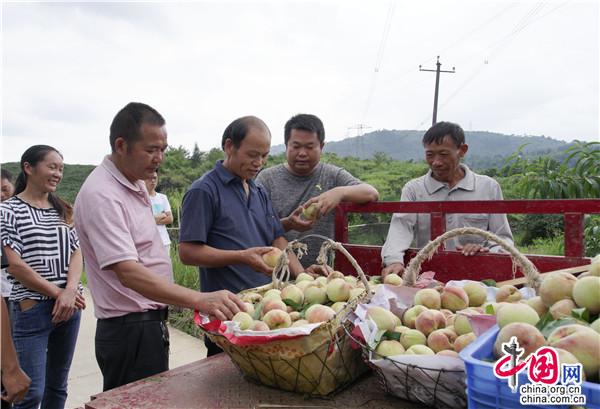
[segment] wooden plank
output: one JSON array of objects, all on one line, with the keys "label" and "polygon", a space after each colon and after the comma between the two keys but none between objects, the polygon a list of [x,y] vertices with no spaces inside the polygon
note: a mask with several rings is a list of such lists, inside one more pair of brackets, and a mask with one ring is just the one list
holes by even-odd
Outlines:
[{"label": "wooden plank", "polygon": [[[549,274],[559,272],[563,272],[572,274],[576,274],[583,273],[589,271],[590,264],[586,265],[568,268],[552,271],[540,274],[540,277],[543,277]],[[521,277],[516,279],[503,281],[501,282],[497,282],[497,286],[506,285],[511,285],[515,286],[524,285],[526,281],[525,277]]]}]

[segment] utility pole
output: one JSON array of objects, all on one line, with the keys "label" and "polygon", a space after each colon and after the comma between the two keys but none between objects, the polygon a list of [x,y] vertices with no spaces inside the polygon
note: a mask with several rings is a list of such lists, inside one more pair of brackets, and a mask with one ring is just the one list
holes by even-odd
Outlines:
[{"label": "utility pole", "polygon": [[455,73],[455,67],[452,68],[452,71],[447,71],[441,70],[441,64],[439,60],[439,56],[437,56],[437,61],[436,66],[437,66],[435,70],[429,69],[422,69],[420,64],[419,67],[419,71],[436,72],[435,92],[434,97],[434,103],[433,112],[432,125],[435,125],[437,121],[437,108],[438,104],[439,84],[440,73]]},{"label": "utility pole", "polygon": [[360,157],[362,152],[363,152],[364,148],[362,145],[362,141],[360,137],[363,135],[363,130],[371,128],[371,127],[365,124],[360,123],[355,125],[347,128],[350,130],[355,128],[357,132],[356,139],[357,144],[356,145],[356,157]]}]

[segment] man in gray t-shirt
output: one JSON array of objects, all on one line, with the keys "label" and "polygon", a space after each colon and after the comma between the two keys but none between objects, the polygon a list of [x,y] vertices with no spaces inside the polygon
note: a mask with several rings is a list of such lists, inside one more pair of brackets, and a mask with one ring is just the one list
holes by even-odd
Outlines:
[{"label": "man in gray t-shirt", "polygon": [[[321,155],[324,144],[324,128],[320,118],[309,114],[300,114],[291,118],[285,126],[286,163],[267,168],[258,174],[256,182],[265,188],[283,225],[288,242],[308,234],[319,234],[330,238],[334,236],[334,210],[339,203],[343,201],[362,203],[378,200],[378,191],[370,185],[362,182],[340,167],[320,162]],[[308,244],[309,253],[300,260],[305,268],[315,263],[322,241],[311,237],[304,242]],[[314,216],[309,214],[314,209]]]}]

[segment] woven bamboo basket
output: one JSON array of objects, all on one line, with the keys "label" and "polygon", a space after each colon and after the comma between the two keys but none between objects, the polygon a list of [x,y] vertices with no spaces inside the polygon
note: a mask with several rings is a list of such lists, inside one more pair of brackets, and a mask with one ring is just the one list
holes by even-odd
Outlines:
[{"label": "woven bamboo basket", "polygon": [[[371,293],[364,273],[353,257],[338,243],[327,239],[321,250],[321,255],[338,250],[347,257],[356,270],[366,289],[361,296],[351,301],[330,320],[316,328],[308,335],[293,339],[279,340],[254,345],[236,345],[223,335],[217,332],[207,331],[200,327],[201,331],[228,354],[233,362],[248,380],[271,387],[312,396],[326,396],[334,394],[346,387],[369,369],[362,359],[360,347],[352,343],[345,330],[350,325],[346,319],[359,302],[363,302]],[[253,292],[263,294],[270,289],[283,287],[289,277],[289,270],[282,268],[287,262],[287,257],[282,257],[273,275],[273,282],[264,286],[243,291],[237,295],[242,296],[246,293]],[[291,242],[285,253],[292,251],[299,242]]]},{"label": "woven bamboo basket", "polygon": [[[386,392],[399,398],[423,404],[435,408],[450,409],[467,407],[466,388],[466,376],[463,364],[461,369],[448,369],[441,366],[403,363],[393,359],[377,355],[371,347],[361,340],[348,334],[353,340],[360,345],[363,351],[363,357],[377,375],[381,386]],[[541,281],[536,267],[512,245],[492,233],[475,228],[458,228],[447,232],[430,242],[412,259],[403,275],[404,285],[412,286],[417,281],[422,263],[433,256],[440,245],[450,238],[466,234],[483,236],[488,240],[498,243],[513,258],[513,275],[516,271],[516,266],[520,267],[527,280],[529,286],[537,290]],[[383,360],[383,365],[375,365],[372,361],[373,357]]]}]

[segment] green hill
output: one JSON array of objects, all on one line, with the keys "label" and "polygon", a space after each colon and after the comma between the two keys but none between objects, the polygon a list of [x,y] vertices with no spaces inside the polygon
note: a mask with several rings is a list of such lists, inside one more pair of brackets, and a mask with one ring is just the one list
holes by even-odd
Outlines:
[{"label": "green hill", "polygon": [[[95,167],[94,165],[73,165],[65,164],[63,179],[59,185],[57,190],[57,194],[71,203],[73,203],[81,185]],[[20,166],[18,162],[11,162],[9,163],[4,163],[0,165],[1,167],[6,169],[12,173],[15,180],[20,171]]]},{"label": "green hill", "polygon": [[[466,156],[466,163],[476,169],[483,169],[502,166],[505,158],[515,152],[522,144],[528,144],[522,152],[532,156],[538,156],[546,154],[553,156],[567,149],[572,144],[543,136],[521,136],[479,131],[467,131],[465,135],[466,141],[469,146],[469,152]],[[403,161],[423,159],[423,150],[421,142],[424,131],[408,130],[378,130],[364,135],[326,143],[324,151],[343,157],[357,157],[363,159],[373,159],[377,153],[384,153],[393,159]],[[284,144],[272,147],[272,153],[276,154],[285,151]]]}]

